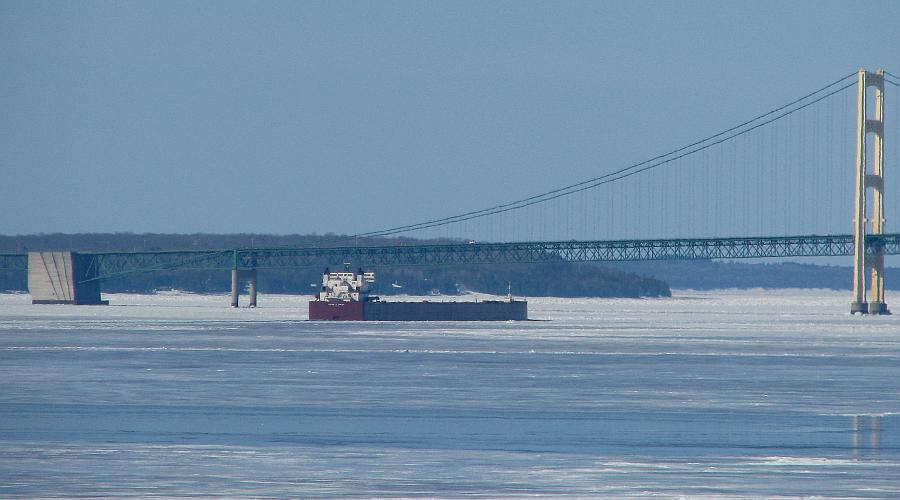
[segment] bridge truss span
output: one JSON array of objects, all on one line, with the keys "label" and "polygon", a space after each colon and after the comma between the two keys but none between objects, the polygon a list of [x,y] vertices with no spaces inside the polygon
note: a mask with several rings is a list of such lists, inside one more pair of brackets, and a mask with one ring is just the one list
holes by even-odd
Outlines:
[{"label": "bridge truss span", "polygon": [[[355,266],[372,267],[557,262],[599,262],[657,260],[690,260],[846,256],[853,255],[854,243],[852,235],[809,235],[805,236],[640,240],[527,242],[503,243],[470,243],[427,245],[275,249],[252,249],[236,250],[238,267],[243,269],[288,268],[307,268],[350,263]],[[883,249],[885,254],[900,254],[900,233],[868,237],[870,249]]]},{"label": "bridge truss span", "polygon": [[[374,267],[560,262],[599,262],[665,260],[692,260],[848,256],[854,253],[854,235],[806,235],[801,236],[677,239],[515,242],[511,243],[466,243],[396,246],[363,246],[173,251],[167,252],[111,252],[91,254],[94,280],[107,280],[134,273],[174,270],[228,270],[312,268],[349,264],[365,267]],[[900,234],[867,235],[867,250],[873,254],[900,255]],[[27,255],[21,254],[0,255],[0,269],[11,271],[27,271]]]}]

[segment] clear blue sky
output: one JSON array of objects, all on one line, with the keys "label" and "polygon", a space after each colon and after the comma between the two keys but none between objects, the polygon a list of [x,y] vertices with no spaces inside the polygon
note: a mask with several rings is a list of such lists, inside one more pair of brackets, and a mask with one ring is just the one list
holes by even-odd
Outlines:
[{"label": "clear blue sky", "polygon": [[55,2],[0,1],[0,234],[79,231],[184,232],[352,233],[455,213],[587,178],[680,145],[778,105],[863,66],[900,72],[900,2],[333,2],[167,2],[157,1]]}]

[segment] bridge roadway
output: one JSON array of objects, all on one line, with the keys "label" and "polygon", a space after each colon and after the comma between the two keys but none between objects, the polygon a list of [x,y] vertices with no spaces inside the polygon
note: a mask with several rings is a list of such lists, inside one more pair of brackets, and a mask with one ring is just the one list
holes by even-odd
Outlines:
[{"label": "bridge roadway", "polygon": [[[273,269],[280,268],[322,268],[350,262],[355,266],[367,268],[400,266],[558,262],[730,259],[796,257],[852,256],[854,252],[853,235],[807,235],[803,236],[644,240],[524,242],[508,243],[471,243],[395,246],[357,246],[174,251],[154,252],[115,252],[93,253],[93,264],[97,270],[94,280],[106,280],[133,273],[180,269],[187,270]],[[900,255],[900,233],[866,237],[869,252],[883,246],[885,255]],[[27,255],[19,254],[0,255],[0,270],[27,271]]]}]

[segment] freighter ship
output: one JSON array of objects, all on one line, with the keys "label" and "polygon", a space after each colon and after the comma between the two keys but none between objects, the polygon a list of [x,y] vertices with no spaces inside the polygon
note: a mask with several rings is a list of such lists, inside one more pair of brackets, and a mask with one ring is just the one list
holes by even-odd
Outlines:
[{"label": "freighter ship", "polygon": [[315,300],[309,302],[309,320],[366,321],[494,321],[527,320],[527,302],[523,300],[514,300],[510,294],[508,300],[468,301],[454,301],[438,302],[424,301],[410,302],[381,300],[378,296],[370,295],[370,291],[375,281],[374,273],[361,270],[355,273],[348,270],[341,272],[330,272],[327,268],[323,275],[321,289]]}]

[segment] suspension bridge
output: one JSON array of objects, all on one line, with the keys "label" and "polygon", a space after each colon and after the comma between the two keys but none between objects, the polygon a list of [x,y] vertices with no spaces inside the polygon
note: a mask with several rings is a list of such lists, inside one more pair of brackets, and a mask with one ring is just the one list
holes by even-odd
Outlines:
[{"label": "suspension bridge", "polygon": [[[888,314],[884,298],[884,256],[900,254],[900,234],[886,233],[885,222],[900,216],[900,197],[884,197],[886,191],[900,192],[900,175],[884,176],[885,150],[897,151],[900,144],[900,101],[893,101],[890,113],[885,113],[885,87],[900,87],[900,77],[883,70],[872,72],[861,69],[777,107],[708,136],[629,165],[601,169],[601,175],[525,197],[443,217],[434,217],[337,238],[325,246],[294,248],[248,248],[154,252],[108,252],[104,253],[40,252],[0,256],[0,269],[29,271],[29,284],[43,280],[60,297],[62,283],[47,283],[46,275],[64,275],[99,301],[100,282],[133,273],[178,269],[212,269],[232,272],[232,305],[236,307],[241,279],[250,282],[251,306],[256,304],[256,269],[323,267],[347,262],[366,267],[461,264],[714,259],[853,256],[851,313]],[[397,235],[410,235],[443,243],[410,245],[378,244]],[[893,155],[888,163],[900,173],[900,156]],[[77,302],[74,289],[60,301]]]}]

